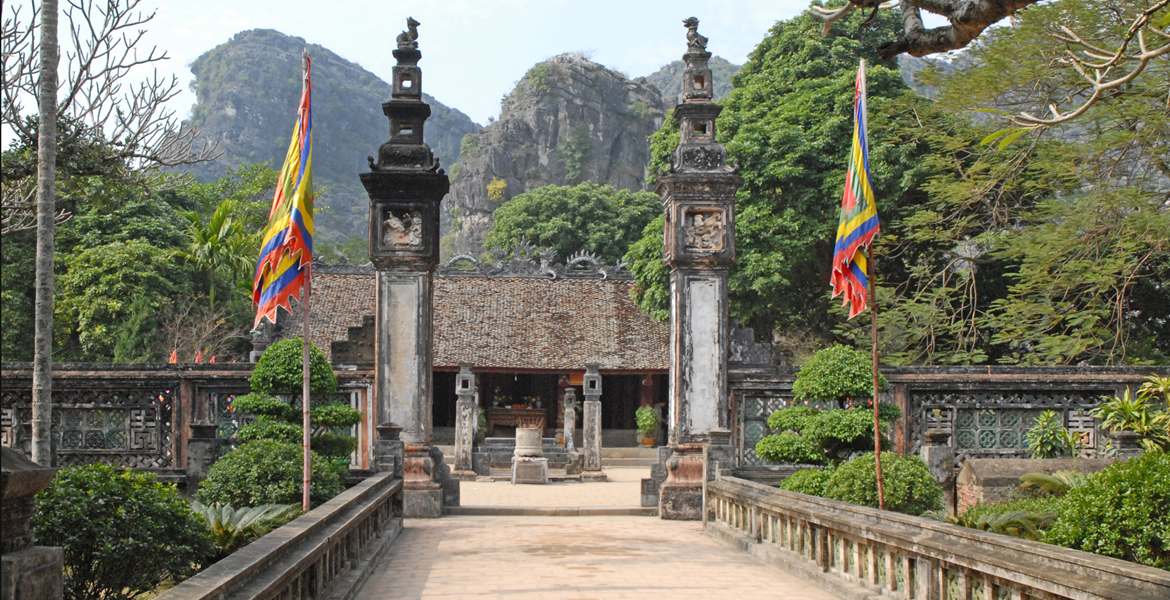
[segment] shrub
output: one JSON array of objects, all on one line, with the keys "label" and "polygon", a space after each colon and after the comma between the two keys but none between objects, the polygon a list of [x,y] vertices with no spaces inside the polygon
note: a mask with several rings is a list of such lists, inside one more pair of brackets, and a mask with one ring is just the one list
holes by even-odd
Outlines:
[{"label": "shrub", "polygon": [[1056,517],[1057,500],[1049,497],[1019,499],[1003,503],[975,504],[961,515],[946,517],[936,512],[930,512],[923,515],[929,518],[974,529],[1037,541],[1043,534],[1044,530],[1051,526]]},{"label": "shrub", "polygon": [[635,411],[635,418],[638,431],[645,437],[649,437],[653,435],[657,428],[659,420],[658,413],[650,406],[642,406]]},{"label": "shrub", "polygon": [[823,496],[825,488],[832,474],[832,470],[808,469],[803,469],[794,473],[782,481],[779,488],[784,490],[817,496]]},{"label": "shrub", "polygon": [[[277,342],[268,347],[254,367],[253,374],[249,380],[254,391],[266,394],[301,394],[303,387],[303,346],[301,337],[292,337]],[[335,392],[337,387],[337,378],[323,352],[314,345],[310,345],[310,391],[314,394],[330,394]]]},{"label": "shrub", "polygon": [[1048,410],[1041,413],[1037,418],[1033,426],[1025,435],[1025,444],[1030,450],[1030,458],[1035,459],[1044,459],[1070,456],[1075,452],[1077,444],[1077,438],[1064,427],[1061,417],[1053,411]]},{"label": "shrub", "polygon": [[[853,454],[874,449],[873,412],[863,405],[853,408],[821,411],[813,407],[797,405],[782,409],[769,416],[768,424],[771,429],[780,433],[767,436],[756,444],[756,454],[772,463],[784,463],[789,462],[815,464],[835,463],[848,458]],[[885,429],[891,421],[901,417],[901,411],[895,405],[879,404],[880,429]]]},{"label": "shrub", "polygon": [[[1138,434],[1144,450],[1148,452],[1170,451],[1170,390],[1170,378],[1160,378],[1156,376],[1150,376],[1133,397],[1127,387],[1121,397],[1112,398],[1107,396],[1102,397],[1106,402],[1091,412],[1092,416],[1101,420],[1100,427],[1113,431],[1131,431]],[[1159,406],[1159,393],[1167,398],[1164,407]]]},{"label": "shrub", "polygon": [[30,524],[38,544],[63,547],[65,568],[64,597],[69,600],[129,599],[150,591],[169,578],[177,582],[191,575],[211,556],[213,549],[207,529],[172,485],[158,483],[153,474],[127,470],[104,464],[62,468],[50,485],[36,496],[37,513]]},{"label": "shrub", "polygon": [[[911,455],[900,455],[882,452],[883,488],[887,509],[911,515],[920,515],[927,511],[941,509],[943,489],[926,465],[919,457]],[[874,453],[870,452],[844,463],[835,469],[825,487],[824,497],[874,507],[878,506]]]},{"label": "shrub", "polygon": [[300,506],[292,504],[280,505],[263,505],[251,508],[247,507],[236,509],[228,505],[215,504],[206,506],[198,502],[192,502],[191,509],[204,520],[210,530],[213,543],[215,547],[215,561],[220,560],[265,534],[269,531],[286,523],[301,514]]},{"label": "shrub", "polygon": [[1069,491],[1060,501],[1057,520],[1045,536],[1044,541],[1063,546],[1127,560],[1163,569],[1170,570],[1170,489],[1170,453],[1147,453],[1142,456],[1112,465],[1088,478],[1084,484]]},{"label": "shrub", "polygon": [[771,463],[819,464],[823,462],[824,455],[820,447],[814,439],[808,436],[803,436],[791,431],[784,431],[776,435],[769,435],[758,441],[755,447],[756,454],[763,459]]},{"label": "shrub", "polygon": [[[840,407],[844,407],[847,399],[871,399],[873,395],[873,382],[871,357],[867,354],[852,348],[840,345],[835,345],[829,348],[817,351],[809,361],[802,366],[793,385],[792,390],[798,400],[836,401]],[[879,389],[884,389],[888,384],[884,376],[879,374]]]},{"label": "shrub", "polygon": [[[299,504],[302,497],[303,449],[300,445],[270,440],[258,440],[247,443],[216,461],[195,496],[204,504],[225,504],[235,506],[256,506],[264,504]],[[315,451],[312,455],[310,501],[315,506],[331,498],[343,490],[337,471]]]}]

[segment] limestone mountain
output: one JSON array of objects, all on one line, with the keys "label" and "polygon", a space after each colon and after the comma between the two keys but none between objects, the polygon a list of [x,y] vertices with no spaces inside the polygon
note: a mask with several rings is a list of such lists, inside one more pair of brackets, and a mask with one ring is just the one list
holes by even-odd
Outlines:
[{"label": "limestone mountain", "polygon": [[[301,93],[301,51],[307,47],[313,59],[313,175],[320,205],[330,207],[317,218],[317,238],[323,241],[341,241],[355,236],[366,237],[368,200],[357,175],[368,170],[366,156],[376,154],[379,145],[387,139],[389,125],[380,104],[390,98],[390,85],[365,69],[320,46],[270,29],[239,32],[229,41],[203,54],[191,64],[197,100],[190,123],[217,144],[222,154],[217,160],[193,167],[190,171],[203,182],[223,176],[226,168],[267,161],[273,169],[280,169],[290,140]],[[452,109],[423,94],[433,113],[425,126],[425,139],[446,167],[456,162],[463,135],[480,131],[478,125],[460,111]],[[384,60],[393,61],[388,52]]]},{"label": "limestone mountain", "polygon": [[[681,60],[676,60],[664,66],[653,74],[648,75],[644,78],[659,89],[664,99],[668,110],[678,103],[682,93],[682,77],[685,66],[685,62]],[[736,65],[718,56],[712,56],[709,62],[713,74],[714,86],[713,90],[714,100],[718,101],[727,95],[732,89],[731,79],[740,69],[742,65]]]},{"label": "limestone mountain", "polygon": [[459,165],[450,169],[454,183],[444,204],[454,219],[444,240],[444,253],[479,254],[484,239],[491,228],[493,211],[511,197],[549,184],[569,185],[587,181],[620,189],[642,190],[650,157],[648,137],[660,127],[666,110],[660,92],[643,77],[632,79],[576,54],[563,54],[533,66],[502,102],[500,118],[478,132],[464,137]]}]

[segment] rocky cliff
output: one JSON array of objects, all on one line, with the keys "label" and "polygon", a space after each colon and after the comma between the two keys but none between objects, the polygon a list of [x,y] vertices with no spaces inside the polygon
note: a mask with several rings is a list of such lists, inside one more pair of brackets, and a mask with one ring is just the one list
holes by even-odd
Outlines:
[{"label": "rocky cliff", "polygon": [[[313,60],[313,173],[320,204],[331,208],[317,219],[317,237],[323,241],[339,241],[367,234],[368,200],[357,175],[368,170],[366,156],[375,154],[379,145],[387,139],[389,123],[381,110],[381,103],[390,98],[390,85],[368,71],[322,47],[272,30],[250,30],[235,35],[231,40],[211,50],[192,63],[197,99],[190,123],[218,144],[223,154],[216,160],[190,169],[203,182],[223,176],[226,168],[267,161],[273,169],[280,169],[291,137],[301,90],[301,50],[308,47]],[[456,162],[463,135],[479,131],[479,126],[458,110],[451,109],[424,94],[424,101],[431,105],[432,114],[425,127],[425,139],[446,167]],[[388,52],[386,56],[371,59],[393,61]]]},{"label": "rocky cliff", "polygon": [[444,202],[454,220],[444,242],[444,253],[478,254],[491,227],[492,212],[510,197],[542,186],[575,184],[586,181],[622,189],[642,189],[649,158],[649,136],[662,124],[665,108],[660,92],[643,78],[632,79],[576,54],[562,54],[532,67],[501,104],[501,117],[476,134],[464,137],[460,162],[450,170],[454,180],[451,192]]},{"label": "rocky cliff", "polygon": [[[676,60],[664,66],[656,72],[645,77],[648,82],[656,86],[660,91],[666,103],[667,108],[671,109],[679,102],[682,91],[682,78],[685,67],[685,62],[681,60]],[[714,86],[713,90],[714,100],[718,101],[727,95],[732,89],[731,79],[740,69],[742,65],[736,65],[718,56],[713,56],[708,63],[712,70]]]}]

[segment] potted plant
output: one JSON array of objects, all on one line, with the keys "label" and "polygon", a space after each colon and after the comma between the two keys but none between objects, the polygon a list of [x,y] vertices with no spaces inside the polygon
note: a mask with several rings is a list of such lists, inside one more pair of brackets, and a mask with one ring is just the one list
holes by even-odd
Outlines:
[{"label": "potted plant", "polygon": [[642,406],[636,410],[635,415],[637,428],[641,436],[643,445],[647,447],[654,447],[655,443],[655,435],[660,418],[657,412],[652,406]]}]

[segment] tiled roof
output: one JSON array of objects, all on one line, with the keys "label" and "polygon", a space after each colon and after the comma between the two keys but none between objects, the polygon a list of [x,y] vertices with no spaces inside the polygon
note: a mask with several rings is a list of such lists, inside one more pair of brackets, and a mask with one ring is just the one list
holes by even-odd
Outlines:
[{"label": "tiled roof", "polygon": [[[629,295],[634,282],[627,279],[559,279],[459,277],[434,279],[435,335],[434,366],[451,367],[466,361],[480,368],[539,369],[561,370],[583,369],[586,363],[598,363],[602,369],[659,370],[668,369],[669,324],[654,321],[639,310]],[[375,274],[354,269],[347,272],[314,272],[309,338],[329,355],[331,341],[346,339],[347,327],[361,326],[363,315],[375,315]],[[285,335],[299,335],[299,318],[283,320]],[[300,317],[299,307],[294,307],[293,314]]]}]

